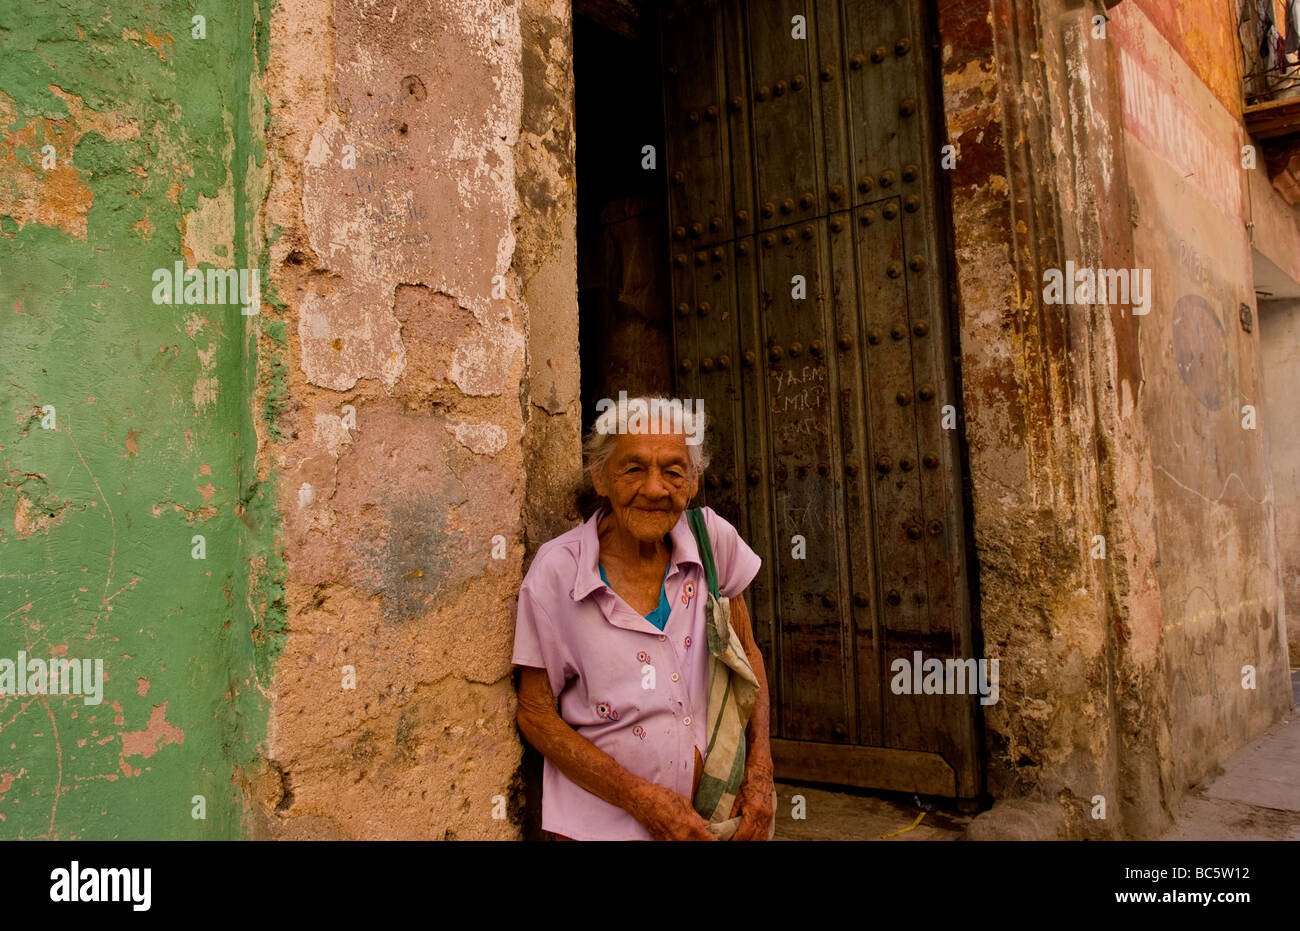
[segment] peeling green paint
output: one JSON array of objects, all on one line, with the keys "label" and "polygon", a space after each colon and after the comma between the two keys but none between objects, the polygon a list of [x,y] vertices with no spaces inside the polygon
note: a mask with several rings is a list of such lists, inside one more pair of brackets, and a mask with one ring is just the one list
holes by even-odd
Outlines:
[{"label": "peeling green paint", "polygon": [[[266,108],[258,82],[268,49],[270,0],[208,6],[150,0],[127,5],[65,0],[0,9],[0,243],[0,400],[0,655],[104,659],[103,704],[86,706],[80,696],[0,696],[0,838],[233,838],[246,833],[240,770],[256,763],[266,732],[266,687],[283,640],[285,567],[279,556],[273,479],[258,482],[253,414],[261,317],[242,317],[239,305],[153,304],[153,272],[184,258],[186,217],[208,199],[219,199],[231,240],[195,242],[197,254],[230,257],[227,267],[269,270],[258,210],[264,198]],[[191,39],[191,19],[206,16],[206,39]],[[191,558],[196,533],[206,540],[206,560]],[[42,428],[42,406],[54,405],[55,429]],[[57,168],[41,164],[46,143],[56,149]],[[194,819],[195,796],[203,796],[207,817]]]}]

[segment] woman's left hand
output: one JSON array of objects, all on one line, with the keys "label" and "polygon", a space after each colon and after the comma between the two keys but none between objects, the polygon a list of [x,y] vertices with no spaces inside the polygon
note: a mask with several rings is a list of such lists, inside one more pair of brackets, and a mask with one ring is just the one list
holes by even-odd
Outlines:
[{"label": "woman's left hand", "polygon": [[733,818],[738,808],[743,818],[733,837],[733,841],[767,840],[774,814],[773,802],[774,794],[773,771],[770,763],[754,761],[747,768],[733,810]]}]

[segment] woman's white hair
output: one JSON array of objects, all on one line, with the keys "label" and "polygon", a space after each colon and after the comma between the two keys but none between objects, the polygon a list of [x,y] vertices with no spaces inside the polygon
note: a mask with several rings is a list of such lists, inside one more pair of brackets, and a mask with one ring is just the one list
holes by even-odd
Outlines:
[{"label": "woman's white hair", "polygon": [[[700,475],[710,462],[704,443],[707,423],[702,401],[697,404],[660,396],[629,398],[621,394],[617,403],[610,401],[597,417],[584,443],[588,469],[603,470],[613,452],[618,435],[633,432],[681,432],[686,436],[689,460],[694,473]],[[649,429],[641,425],[648,422]],[[629,428],[630,420],[634,429]]]}]

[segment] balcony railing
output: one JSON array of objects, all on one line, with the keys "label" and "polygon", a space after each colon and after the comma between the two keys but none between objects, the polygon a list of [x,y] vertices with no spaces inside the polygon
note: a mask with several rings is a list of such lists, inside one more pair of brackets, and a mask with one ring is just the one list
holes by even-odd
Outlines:
[{"label": "balcony railing", "polygon": [[1278,10],[1272,0],[1238,0],[1238,35],[1242,56],[1243,118],[1247,132],[1259,144],[1261,160],[1275,189],[1293,206],[1300,202],[1300,40],[1300,28],[1288,43],[1280,33],[1287,27],[1272,20]]},{"label": "balcony railing", "polygon": [[1294,98],[1300,98],[1300,65],[1290,64],[1270,70],[1259,70],[1245,74],[1243,78],[1245,104],[1247,108],[1285,101]]}]

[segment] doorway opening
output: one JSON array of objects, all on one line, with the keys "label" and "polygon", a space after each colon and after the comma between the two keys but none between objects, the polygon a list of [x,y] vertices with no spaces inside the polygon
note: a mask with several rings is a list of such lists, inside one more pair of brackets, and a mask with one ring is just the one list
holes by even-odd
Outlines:
[{"label": "doorway opening", "polygon": [[579,0],[574,4],[575,140],[576,145],[579,325],[583,433],[594,423],[596,401],[627,391],[629,396],[672,393],[672,335],[668,307],[668,283],[665,233],[667,222],[662,162],[664,130],[658,24],[654,5],[604,0]]},{"label": "doorway opening", "polygon": [[[705,400],[712,462],[697,497],[735,525],[764,562],[747,595],[772,691],[773,753],[780,778],[970,800],[982,794],[977,651],[969,601],[961,453],[956,432],[943,419],[960,404],[952,347],[938,162],[940,117],[933,9],[927,0],[844,0],[806,4],[793,31],[790,13],[777,0],[575,0],[574,47],[581,376],[584,429],[590,429],[598,399],[652,393]],[[962,675],[959,692],[919,689],[933,661]],[[900,691],[894,663],[916,664]]]}]

